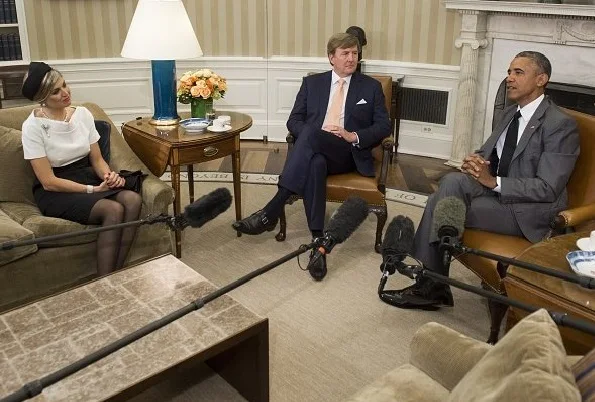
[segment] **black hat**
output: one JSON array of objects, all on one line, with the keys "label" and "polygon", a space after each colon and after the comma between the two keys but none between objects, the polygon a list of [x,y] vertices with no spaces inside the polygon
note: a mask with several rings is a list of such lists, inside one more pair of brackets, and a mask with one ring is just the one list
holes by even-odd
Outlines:
[{"label": "black hat", "polygon": [[29,66],[28,74],[26,79],[23,84],[22,91],[23,96],[24,96],[32,101],[39,90],[45,76],[52,68],[47,64],[43,62],[31,62]]}]

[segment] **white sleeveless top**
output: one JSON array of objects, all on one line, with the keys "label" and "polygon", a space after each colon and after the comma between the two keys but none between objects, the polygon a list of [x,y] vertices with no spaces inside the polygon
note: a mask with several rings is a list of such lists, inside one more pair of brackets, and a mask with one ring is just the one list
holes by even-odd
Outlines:
[{"label": "white sleeveless top", "polygon": [[28,160],[47,157],[52,167],[58,167],[67,165],[81,159],[90,153],[90,144],[96,143],[100,137],[94,125],[94,117],[87,108],[78,105],[71,116],[69,121],[63,122],[35,116],[33,111],[23,123],[22,128],[22,139],[24,158]]}]

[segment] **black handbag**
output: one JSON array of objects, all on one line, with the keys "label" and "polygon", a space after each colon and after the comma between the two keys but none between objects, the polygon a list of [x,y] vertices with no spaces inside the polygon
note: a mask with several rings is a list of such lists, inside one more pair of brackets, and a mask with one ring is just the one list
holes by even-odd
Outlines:
[{"label": "black handbag", "polygon": [[133,171],[124,170],[120,170],[119,175],[125,179],[124,189],[131,190],[140,193],[142,188],[142,183],[147,174],[143,174],[141,170]]}]

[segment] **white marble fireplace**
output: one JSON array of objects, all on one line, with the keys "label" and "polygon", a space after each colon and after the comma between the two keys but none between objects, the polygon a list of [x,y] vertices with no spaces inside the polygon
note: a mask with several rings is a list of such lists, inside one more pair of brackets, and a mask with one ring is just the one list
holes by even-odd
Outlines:
[{"label": "white marble fireplace", "polygon": [[479,147],[491,132],[494,99],[500,83],[505,77],[509,63],[518,52],[525,50],[534,50],[542,52],[551,60],[552,70],[551,81],[595,87],[595,6],[533,3],[509,1],[481,0],[442,0],[446,8],[458,10],[462,15],[462,29],[455,45],[462,48],[461,65],[451,156],[448,165],[460,166],[463,157]]}]

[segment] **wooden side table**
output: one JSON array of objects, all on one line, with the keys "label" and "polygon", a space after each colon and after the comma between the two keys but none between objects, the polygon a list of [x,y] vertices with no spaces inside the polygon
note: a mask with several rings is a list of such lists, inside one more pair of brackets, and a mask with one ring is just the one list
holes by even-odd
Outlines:
[{"label": "wooden side table", "polygon": [[[193,164],[218,159],[232,154],[232,161],[236,220],[241,220],[240,144],[240,133],[251,127],[253,119],[248,115],[241,113],[224,111],[219,113],[231,116],[231,129],[222,133],[215,133],[207,131],[203,133],[188,133],[182,126],[156,126],[149,124],[149,118],[141,118],[123,124],[122,131],[124,138],[135,153],[154,175],[160,177],[166,170],[167,166],[171,167],[172,186],[175,192],[174,211],[176,215],[181,213],[180,182],[180,165],[187,165],[190,203],[194,202]],[[176,246],[176,257],[181,257],[181,232],[177,230],[175,234]]]},{"label": "wooden side table", "polygon": [[[538,306],[558,312],[565,312],[572,316],[586,321],[595,322],[595,290],[585,289],[577,284],[566,282],[560,279],[513,266],[509,266],[504,282],[507,295],[512,298],[534,306]],[[555,237],[535,244],[519,255],[517,259],[567,273],[572,273],[566,258],[567,253],[577,249],[576,240],[582,237],[588,237],[590,232],[580,232]],[[595,338],[591,335],[566,327],[560,327],[560,332],[568,354],[585,354],[595,347]],[[512,307],[509,311],[507,326],[511,327],[529,313]]]}]

